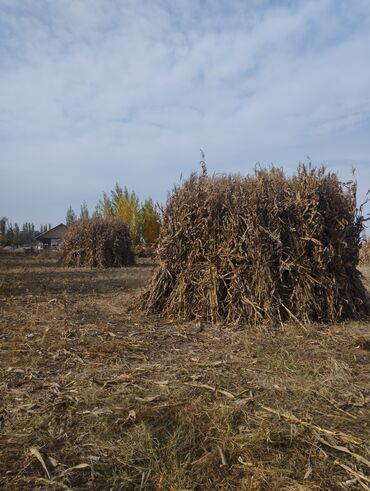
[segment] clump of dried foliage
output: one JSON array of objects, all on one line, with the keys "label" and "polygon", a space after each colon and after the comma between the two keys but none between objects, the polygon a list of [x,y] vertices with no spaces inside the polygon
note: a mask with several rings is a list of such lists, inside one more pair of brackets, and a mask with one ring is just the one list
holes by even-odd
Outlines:
[{"label": "clump of dried foliage", "polygon": [[368,238],[362,245],[360,252],[360,264],[363,265],[369,265],[370,263],[370,238]]},{"label": "clump of dried foliage", "polygon": [[130,233],[128,227],[123,221],[117,218],[103,218],[97,217],[90,219],[82,219],[72,223],[68,230],[60,247],[61,257],[61,261],[64,266],[83,267],[97,268],[126,266],[134,264],[134,254],[131,245]]},{"label": "clump of dried foliage", "polygon": [[148,313],[158,313],[186,319],[198,319],[214,323],[221,321],[252,324],[284,322],[290,319],[300,323],[333,322],[346,318],[358,318],[369,312],[369,301],[358,270],[360,243],[365,221],[356,206],[356,183],[341,183],[335,173],[328,173],[322,168],[300,165],[294,177],[288,177],[278,168],[256,169],[254,175],[244,177],[237,175],[208,177],[204,167],[202,175],[193,174],[186,182],[174,188],[165,208],[158,250],[159,267],[142,299],[142,309]]}]

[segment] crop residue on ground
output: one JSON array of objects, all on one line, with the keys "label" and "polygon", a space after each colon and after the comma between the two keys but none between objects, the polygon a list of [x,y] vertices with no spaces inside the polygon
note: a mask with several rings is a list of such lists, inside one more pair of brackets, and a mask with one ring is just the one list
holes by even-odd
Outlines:
[{"label": "crop residue on ground", "polygon": [[[287,327],[280,331],[211,326],[200,323],[177,323],[149,317],[132,310],[133,300],[147,284],[152,271],[152,265],[145,262],[128,268],[93,271],[59,268],[54,258],[5,254],[0,257],[0,488],[10,490],[61,490],[65,489],[160,490],[273,490],[366,489],[369,484],[369,457],[366,446],[369,439],[369,322],[349,322],[331,326]],[[369,287],[370,269],[363,269]]]}]

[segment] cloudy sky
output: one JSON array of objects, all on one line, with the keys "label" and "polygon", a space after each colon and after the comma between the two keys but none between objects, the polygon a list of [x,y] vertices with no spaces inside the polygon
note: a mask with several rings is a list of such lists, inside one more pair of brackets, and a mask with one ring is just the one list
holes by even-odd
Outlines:
[{"label": "cloudy sky", "polygon": [[8,0],[0,0],[0,213],[12,221],[56,224],[64,220],[66,209],[71,204],[77,211],[84,199],[92,209],[104,190],[109,191],[117,181],[136,191],[142,199],[149,196],[162,202],[174,183],[199,167],[200,147],[205,151],[209,172],[250,172],[256,163],[280,165],[290,174],[299,161],[311,160],[338,171],[342,179],[350,178],[352,165],[356,167],[361,199],[370,185],[370,0]]}]

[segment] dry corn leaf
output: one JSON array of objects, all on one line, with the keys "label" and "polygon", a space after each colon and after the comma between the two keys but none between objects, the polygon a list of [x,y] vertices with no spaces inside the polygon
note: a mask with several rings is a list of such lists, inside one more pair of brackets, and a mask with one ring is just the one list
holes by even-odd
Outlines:
[{"label": "dry corn leaf", "polygon": [[313,471],[311,464],[309,463],[306,471],[304,477],[305,480],[308,479],[311,474],[312,474],[312,469]]},{"label": "dry corn leaf", "polygon": [[148,396],[143,398],[138,396],[134,398],[138,401],[141,402],[152,402],[159,399],[162,396],[158,395],[154,395],[156,396]]},{"label": "dry corn leaf", "polygon": [[58,462],[57,460],[50,456],[48,456],[48,459],[51,464],[53,467],[57,467],[59,463]]},{"label": "dry corn leaf", "polygon": [[33,447],[29,449],[29,453],[37,459],[40,463],[49,479],[50,479],[50,475],[44,460],[41,454],[37,448],[35,447]]},{"label": "dry corn leaf", "polygon": [[85,469],[90,467],[90,464],[86,463],[81,463],[69,468],[68,468],[61,473],[60,476],[62,476],[75,470],[78,470]]}]

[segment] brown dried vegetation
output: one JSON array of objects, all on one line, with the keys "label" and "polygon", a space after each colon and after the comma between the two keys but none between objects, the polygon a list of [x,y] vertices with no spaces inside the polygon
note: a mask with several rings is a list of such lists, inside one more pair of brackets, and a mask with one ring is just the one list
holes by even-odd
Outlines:
[{"label": "brown dried vegetation", "polygon": [[370,238],[367,239],[367,240],[363,242],[360,252],[360,264],[364,266],[370,265]]},{"label": "brown dried vegetation", "polygon": [[113,217],[107,218],[89,218],[79,220],[72,223],[69,228],[60,247],[61,261],[64,266],[73,267],[102,268],[128,266],[134,264],[134,255],[131,245],[130,233],[128,227],[122,220]]},{"label": "brown dried vegetation", "polygon": [[[192,322],[176,323],[130,310],[134,297],[149,281],[151,269],[145,261],[134,267],[94,270],[57,267],[57,258],[26,257],[3,253],[0,259],[0,488],[7,491],[114,490],[198,491],[219,490],[257,491],[362,490],[369,484],[369,454],[365,443],[369,440],[370,398],[370,379],[369,322],[353,321],[335,325],[311,325],[304,328],[288,324],[282,329],[221,327]],[[363,270],[369,289],[370,272],[368,268]]]},{"label": "brown dried vegetation", "polygon": [[159,266],[148,289],[142,297],[142,309],[148,313],[157,313],[187,320],[194,319],[215,323],[222,321],[256,325],[263,323],[274,324],[292,320],[305,324],[313,322],[334,322],[348,318],[361,318],[369,312],[369,302],[358,272],[359,252],[364,219],[356,210],[356,184],[342,184],[334,173],[326,173],[323,168],[317,169],[300,166],[295,177],[287,178],[280,169],[256,170],[254,175],[246,177],[234,176],[208,177],[205,173],[200,176],[194,174],[180,186],[176,187],[168,200],[163,219],[158,252]]}]

